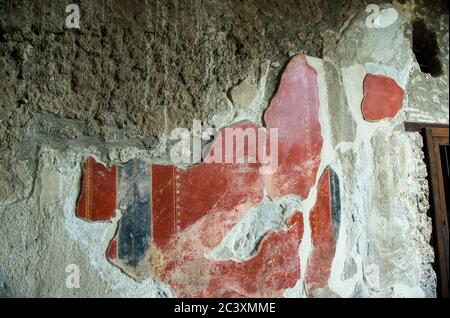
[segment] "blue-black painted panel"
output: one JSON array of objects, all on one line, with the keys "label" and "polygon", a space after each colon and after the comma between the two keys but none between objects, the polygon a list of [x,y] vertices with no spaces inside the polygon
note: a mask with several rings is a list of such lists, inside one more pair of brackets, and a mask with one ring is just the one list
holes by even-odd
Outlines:
[{"label": "blue-black painted panel", "polygon": [[341,209],[341,202],[340,189],[339,178],[335,171],[331,168],[329,169],[330,173],[331,198],[332,218],[333,226],[334,246],[336,247],[337,240],[338,238],[340,225]]},{"label": "blue-black painted panel", "polygon": [[146,254],[150,244],[150,228],[151,224],[150,201],[150,183],[148,163],[137,160],[128,163],[120,168],[119,188],[125,189],[120,205],[125,207],[120,220],[118,235],[118,258],[129,266],[136,267]]}]

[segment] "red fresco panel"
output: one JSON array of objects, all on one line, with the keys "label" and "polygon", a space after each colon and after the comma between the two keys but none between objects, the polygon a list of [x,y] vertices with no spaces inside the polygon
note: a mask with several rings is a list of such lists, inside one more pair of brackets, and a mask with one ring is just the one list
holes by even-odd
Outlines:
[{"label": "red fresco panel", "polygon": [[152,233],[153,241],[160,246],[164,246],[176,233],[175,198],[175,176],[176,166],[166,165],[152,165],[151,169],[152,173]]},{"label": "red fresco panel", "polygon": [[277,172],[272,177],[268,187],[269,196],[274,198],[290,194],[297,194],[303,198],[307,198],[310,188],[315,184],[317,171],[320,164],[320,155],[323,141],[321,134],[321,128],[319,120],[319,95],[316,70],[308,65],[305,56],[298,55],[291,60],[284,72],[277,92],[264,116],[267,128],[278,128],[278,147],[279,163]]},{"label": "red fresco panel", "polygon": [[[208,260],[204,256],[208,249],[218,244],[223,237],[239,219],[249,207],[261,201],[264,186],[268,187],[270,196],[275,197],[291,194],[298,194],[303,197],[307,196],[310,189],[314,184],[319,164],[322,141],[319,118],[319,102],[317,81],[315,69],[308,66],[304,57],[298,56],[291,61],[283,74],[278,92],[265,115],[267,128],[278,128],[278,144],[279,166],[275,174],[261,176],[257,168],[245,173],[240,172],[242,165],[234,164],[211,164],[203,163],[187,170],[175,169],[176,188],[171,190],[175,193],[175,200],[177,235],[168,247],[156,242],[156,247],[163,248],[151,254],[162,254],[157,260],[166,259],[157,272],[162,272],[160,279],[171,286],[178,296],[205,297],[238,296],[259,297],[280,296],[283,289],[293,287],[300,276],[298,249],[303,231],[303,225],[299,226],[299,218],[287,233],[271,233],[264,241],[257,255],[248,261],[239,263],[232,261],[221,262]],[[163,184],[153,178],[153,200],[168,202],[171,195],[167,195],[167,200],[160,200],[155,197],[155,184]],[[259,127],[245,122],[231,128]],[[209,237],[205,240],[205,235],[199,234],[205,229],[209,229]],[[218,219],[226,219],[229,223],[217,222]],[[194,224],[195,230],[186,227]],[[154,222],[154,231],[158,231],[157,226]],[[239,205],[247,204],[245,210]],[[202,217],[199,229],[197,223]],[[156,165],[152,169],[160,169]]]},{"label": "red fresco panel", "polygon": [[[262,177],[259,173],[259,164],[211,163],[203,162],[188,169],[183,169],[170,165],[152,165],[152,196],[153,206],[152,210],[153,228],[153,236],[154,242],[158,247],[162,247],[169,242],[173,235],[198,221],[201,218],[215,209],[227,210],[235,207],[240,204],[247,202],[254,204],[262,200],[264,186]],[[258,126],[249,122],[244,122],[231,127],[244,129],[249,128],[257,130]],[[213,143],[212,150],[216,146],[225,148],[225,140]],[[246,148],[243,155],[247,154]]]},{"label": "red fresco panel", "polygon": [[332,217],[331,196],[330,173],[327,168],[324,172],[319,182],[317,198],[315,205],[310,214],[310,221],[312,232],[313,251],[310,256],[306,280],[309,289],[323,288],[327,286],[329,275],[330,277],[331,266],[334,256],[334,241]]},{"label": "red fresco panel", "polygon": [[77,203],[76,216],[91,221],[107,221],[115,217],[116,199],[117,175],[117,166],[107,167],[100,163],[96,162],[94,158],[87,158],[83,165],[83,179],[81,193]]},{"label": "red fresco panel", "polygon": [[[281,297],[283,290],[294,286],[300,275],[298,248],[303,232],[302,215],[298,213],[289,220],[289,231],[272,232],[264,239],[255,257],[243,262],[225,261],[216,261],[208,259],[203,255],[211,249],[208,243],[212,240],[209,236],[205,242],[198,234],[208,228],[212,236],[213,241],[219,242],[223,237],[251,206],[244,205],[230,211],[214,212],[209,214],[195,225],[179,233],[170,246],[163,251],[155,249],[150,253],[154,256],[152,267],[156,278],[169,285],[178,297]],[[216,222],[225,218],[229,222],[225,223]]]},{"label": "red fresco panel", "polygon": [[301,213],[296,213],[289,221],[289,230],[285,232],[272,232],[264,239],[256,256],[248,261],[239,263],[231,261],[220,262],[216,262],[214,271],[208,288],[209,295],[214,295],[217,297],[281,297],[284,289],[294,287],[296,282],[300,277],[300,262],[298,254],[298,249],[303,233],[303,226]]},{"label": "red fresco panel", "polygon": [[392,79],[388,77],[368,74],[364,81],[364,98],[362,104],[362,111],[364,119],[368,121],[378,121],[383,119],[394,118],[398,113],[401,110],[404,97],[404,90]]},{"label": "red fresco panel", "polygon": [[[310,189],[314,185],[319,164],[322,141],[319,117],[319,101],[316,71],[307,64],[305,57],[296,55],[290,62],[281,78],[279,89],[265,115],[266,128],[278,128],[279,148],[279,167],[275,174],[260,174],[260,163],[236,163],[236,155],[233,163],[211,163],[203,162],[186,170],[170,165],[152,164],[149,178],[151,197],[151,242],[145,263],[139,263],[139,271],[146,270],[157,279],[170,286],[178,297],[282,297],[283,289],[294,287],[300,276],[300,265],[298,249],[303,233],[303,222],[301,213],[297,213],[289,219],[289,227],[286,231],[270,232],[262,241],[255,256],[244,262],[210,260],[205,257],[245,215],[249,210],[263,199],[265,188],[272,199],[294,193],[306,199]],[[109,196],[115,195],[116,182],[112,182],[109,176],[114,174],[115,168],[109,170],[89,158],[85,163],[85,174],[77,211],[78,216],[85,217],[86,206],[104,207],[96,210],[102,218],[113,215],[116,201]],[[319,246],[312,255],[312,271],[318,271],[317,275],[308,275],[308,282],[322,284],[329,270],[330,265],[328,253],[322,264],[320,250],[327,251],[333,248],[332,234],[329,240],[331,222],[329,210],[329,178],[325,176],[321,182],[316,210],[312,213],[313,231],[313,242]],[[120,262],[113,262],[118,256],[117,247],[121,243],[115,238],[111,243],[106,254],[111,261],[119,266]],[[210,159],[216,150],[225,148],[224,139],[216,138],[206,158]],[[259,125],[244,121],[228,128],[234,129],[259,129]],[[94,203],[86,199],[86,193],[97,193],[90,191],[92,187],[104,194],[93,197]],[[247,160],[253,159],[246,145],[243,154]],[[92,178],[93,170],[98,175]],[[132,269],[122,268],[126,272]]]}]

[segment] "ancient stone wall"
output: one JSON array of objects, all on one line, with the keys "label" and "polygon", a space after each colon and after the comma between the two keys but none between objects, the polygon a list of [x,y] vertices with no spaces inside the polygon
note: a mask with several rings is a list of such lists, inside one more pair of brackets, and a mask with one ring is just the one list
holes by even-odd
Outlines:
[{"label": "ancient stone wall", "polygon": [[[4,1],[0,1],[0,236],[0,296],[181,297],[185,296],[368,297],[436,297],[428,200],[428,187],[420,134],[404,132],[404,121],[448,123],[448,11],[441,1],[396,1],[384,4],[379,1],[277,1],[265,0],[233,1],[79,1],[80,29],[66,28],[66,1]],[[242,163],[205,162],[226,146],[218,136],[228,128],[233,132],[248,128],[263,132],[254,139],[257,150],[273,149],[271,128],[277,128],[278,159],[275,173],[265,173],[266,163],[245,148],[241,154]],[[191,129],[197,121],[214,131],[201,141],[205,161],[194,165],[174,163],[170,154],[178,142],[170,137],[176,127]],[[67,267],[74,263],[80,270],[80,288],[67,288]],[[366,10],[368,4],[376,4],[377,11]]]}]

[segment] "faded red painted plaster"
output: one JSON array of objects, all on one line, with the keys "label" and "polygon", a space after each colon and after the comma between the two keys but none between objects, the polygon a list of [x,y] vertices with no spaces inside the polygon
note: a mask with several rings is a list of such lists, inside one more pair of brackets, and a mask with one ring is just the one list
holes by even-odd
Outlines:
[{"label": "faded red painted plaster", "polygon": [[[186,170],[170,165],[152,165],[153,236],[154,242],[158,247],[162,247],[169,241],[171,236],[193,224],[207,214],[217,210],[229,210],[241,204],[246,203],[253,205],[262,200],[264,184],[263,177],[259,172],[260,163],[239,164],[235,163],[202,163]],[[233,129],[256,129],[260,127],[248,121],[232,126]],[[218,147],[225,149],[225,143],[222,139],[214,142],[211,149]],[[243,151],[244,157],[248,157],[248,144]]]},{"label": "faded red painted plaster", "polygon": [[[280,297],[285,289],[294,287],[301,275],[298,248],[303,235],[303,223],[301,213],[294,214],[288,221],[287,231],[271,232],[266,235],[253,258],[243,262],[211,260],[205,257],[246,214],[249,210],[263,199],[264,189],[272,199],[294,193],[305,199],[315,182],[320,160],[322,141],[319,117],[319,97],[316,71],[308,65],[304,56],[296,56],[291,60],[282,76],[278,91],[264,117],[267,128],[278,128],[279,166],[275,174],[260,174],[261,163],[201,163],[185,170],[171,165],[150,165],[148,183],[151,205],[148,212],[140,210],[140,215],[150,214],[151,226],[148,231],[150,244],[146,245],[134,237],[132,243],[138,246],[147,246],[137,264],[130,266],[130,256],[124,256],[128,250],[127,238],[117,235],[112,241],[106,254],[110,261],[120,267],[128,274],[139,281],[150,275],[170,286],[178,297]],[[317,205],[311,216],[313,227],[313,242],[318,247],[312,255],[312,263],[307,270],[318,274],[307,274],[308,283],[322,286],[329,273],[334,247],[332,233],[329,229],[331,222],[331,206],[326,202],[330,197],[329,183],[326,176],[321,178]],[[229,127],[233,129],[259,129],[258,125],[247,121]],[[225,148],[223,140],[216,139],[207,158],[211,157],[215,149]],[[95,191],[102,191],[108,179],[96,179],[99,184]],[[243,154],[247,161],[251,158],[246,145]],[[83,188],[78,205],[83,206]],[[257,139],[257,145],[265,145]]]},{"label": "faded red painted plaster", "polygon": [[[204,255],[213,247],[211,242],[218,243],[225,235],[245,214],[251,205],[245,204],[228,211],[218,211],[208,214],[198,222],[184,231],[179,232],[165,249],[160,251],[155,245],[151,251],[153,275],[161,281],[169,285],[178,297],[280,297],[284,288],[293,287],[300,276],[298,248],[303,232],[302,216],[298,213],[289,220],[289,230],[285,232],[272,232],[263,241],[256,256],[245,262],[223,261],[208,260]],[[206,228],[210,235],[204,236]]]},{"label": "faded red painted plaster", "polygon": [[278,128],[278,136],[279,166],[277,172],[271,179],[267,187],[269,196],[274,198],[290,194],[297,194],[303,198],[307,197],[310,189],[315,183],[320,160],[320,155],[323,142],[319,117],[319,94],[316,71],[308,65],[305,57],[300,55],[292,59],[282,75],[278,91],[265,114],[264,118],[267,128]]},{"label": "faded red painted plaster", "polygon": [[334,242],[331,197],[330,173],[328,169],[324,171],[319,182],[317,198],[314,208],[310,211],[310,220],[312,235],[313,250],[310,256],[306,280],[308,289],[313,290],[319,288],[326,288],[331,270],[331,266],[334,256]]}]

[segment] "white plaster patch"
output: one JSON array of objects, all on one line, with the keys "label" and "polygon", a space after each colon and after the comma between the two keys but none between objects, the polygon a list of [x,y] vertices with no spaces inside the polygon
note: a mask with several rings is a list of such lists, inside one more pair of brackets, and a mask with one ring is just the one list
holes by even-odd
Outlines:
[{"label": "white plaster patch", "polygon": [[399,15],[396,9],[391,7],[380,10],[379,15],[375,18],[374,23],[375,26],[379,28],[384,28],[388,27],[396,22],[399,17]]},{"label": "white plaster patch", "polygon": [[[329,282],[330,289],[341,297],[433,297],[434,277],[432,273],[429,239],[429,226],[422,220],[427,218],[422,211],[426,211],[426,206],[418,206],[418,202],[427,201],[420,199],[426,188],[418,189],[419,179],[425,177],[420,167],[423,163],[422,159],[415,149],[414,143],[408,135],[395,131],[384,132],[378,131],[368,143],[364,143],[357,152],[342,154],[332,167],[340,176],[342,195],[341,206],[341,225]],[[348,268],[351,259],[356,266],[350,272]]]},{"label": "white plaster patch", "polygon": [[292,195],[288,195],[278,199],[272,200],[266,195],[262,202],[250,209],[244,217],[227,233],[218,246],[204,256],[210,259],[222,261],[231,260],[238,262],[242,262],[253,258],[257,253],[260,245],[266,235],[273,231],[285,231],[288,229],[287,220],[297,211],[302,211],[302,205],[301,200],[297,197]]}]

